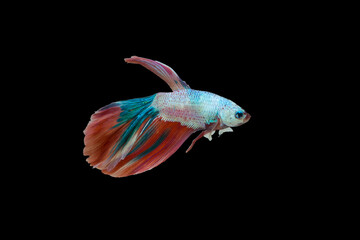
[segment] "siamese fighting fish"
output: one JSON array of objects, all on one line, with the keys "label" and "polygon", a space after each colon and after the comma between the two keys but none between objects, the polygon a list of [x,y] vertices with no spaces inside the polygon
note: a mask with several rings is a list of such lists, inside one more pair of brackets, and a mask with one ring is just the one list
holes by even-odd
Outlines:
[{"label": "siamese fighting fish", "polygon": [[100,170],[105,174],[115,177],[123,177],[138,174],[154,168],[166,160],[177,151],[189,136],[198,131],[202,131],[192,142],[186,152],[190,151],[196,142],[202,137],[207,137],[211,142],[214,131],[219,130],[219,136],[225,132],[233,132],[232,127],[237,127],[249,121],[251,115],[232,101],[213,93],[191,89],[188,84],[181,80],[174,70],[163,63],[140,57],[134,56],[125,59],[126,63],[139,64],[151,71],[167,83],[173,92],[160,92],[150,96],[115,102],[101,108],[93,114],[84,132],[85,136],[84,141],[85,145],[83,153],[88,156],[87,161],[90,165]]}]

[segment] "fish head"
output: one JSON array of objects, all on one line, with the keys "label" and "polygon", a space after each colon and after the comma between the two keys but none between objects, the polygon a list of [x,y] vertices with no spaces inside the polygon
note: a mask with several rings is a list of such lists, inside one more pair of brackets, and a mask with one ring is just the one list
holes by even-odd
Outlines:
[{"label": "fish head", "polygon": [[230,127],[236,127],[241,125],[249,121],[250,117],[251,117],[249,113],[248,113],[239,106],[234,103],[230,101],[224,107],[219,110],[219,115],[222,125],[224,125]]}]

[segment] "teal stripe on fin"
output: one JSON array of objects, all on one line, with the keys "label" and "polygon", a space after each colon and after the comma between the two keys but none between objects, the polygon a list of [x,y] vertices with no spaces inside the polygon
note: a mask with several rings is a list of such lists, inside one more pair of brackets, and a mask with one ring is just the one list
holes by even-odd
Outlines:
[{"label": "teal stripe on fin", "polygon": [[119,123],[112,127],[115,128],[133,119],[134,118],[151,105],[156,95],[157,94],[155,94],[148,97],[132,99],[123,101],[120,101],[113,104],[117,104],[120,107],[122,112],[121,113],[117,121]]}]

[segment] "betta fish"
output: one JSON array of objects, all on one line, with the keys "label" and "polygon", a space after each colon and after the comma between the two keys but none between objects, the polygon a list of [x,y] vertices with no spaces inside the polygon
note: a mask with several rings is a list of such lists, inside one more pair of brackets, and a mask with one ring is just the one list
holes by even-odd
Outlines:
[{"label": "betta fish", "polygon": [[154,168],[166,160],[177,151],[189,136],[198,131],[202,131],[192,142],[186,153],[192,149],[197,140],[206,136],[211,142],[214,132],[219,129],[219,136],[225,132],[232,132],[232,127],[237,127],[249,121],[251,115],[232,101],[213,93],[191,89],[188,84],[181,80],[174,70],[165,64],[148,59],[134,56],[126,58],[125,63],[139,64],[151,71],[167,83],[173,92],[160,92],[147,97],[114,102],[100,109],[93,114],[84,132],[85,136],[84,141],[85,145],[83,153],[88,156],[87,161],[90,165],[100,170],[105,174],[115,177],[123,177],[138,174]]}]

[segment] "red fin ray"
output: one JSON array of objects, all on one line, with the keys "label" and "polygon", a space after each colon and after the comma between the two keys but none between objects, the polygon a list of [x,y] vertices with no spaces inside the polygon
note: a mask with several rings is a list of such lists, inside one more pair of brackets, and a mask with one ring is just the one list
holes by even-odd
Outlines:
[{"label": "red fin ray", "polygon": [[87,160],[92,166],[95,166],[104,159],[106,155],[110,154],[113,146],[112,143],[117,141],[119,135],[121,136],[129,124],[129,123],[122,125],[121,127],[112,129],[113,126],[117,124],[117,120],[121,112],[120,107],[113,107],[102,111],[99,111],[92,115],[91,120],[88,125],[84,132],[85,136],[84,143],[85,143],[84,154],[85,156],[89,156]]},{"label": "red fin ray", "polygon": [[176,152],[183,143],[195,130],[180,125],[180,123],[168,122],[163,122],[160,118],[156,118],[134,144],[134,149],[123,159],[117,163],[117,165],[110,170],[107,168],[102,169],[103,173],[116,177],[122,177],[141,173],[157,166],[169,158],[172,154]]},{"label": "red fin ray", "polygon": [[[123,177],[141,173],[157,166],[169,158],[184,142],[195,130],[182,125],[176,122],[168,122],[164,121],[159,117],[154,117],[150,115],[143,119],[140,125],[134,129],[133,135],[128,132],[134,122],[134,119],[119,125],[119,115],[121,118],[122,110],[117,104],[100,110],[93,115],[85,131],[85,141],[84,155],[89,156],[87,160],[91,165],[99,169],[104,173],[116,177]],[[135,136],[125,156],[121,144],[116,152],[116,145],[124,139],[123,135],[129,135],[129,139],[133,136]],[[129,142],[124,142],[125,146]]]}]

